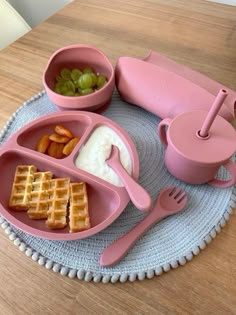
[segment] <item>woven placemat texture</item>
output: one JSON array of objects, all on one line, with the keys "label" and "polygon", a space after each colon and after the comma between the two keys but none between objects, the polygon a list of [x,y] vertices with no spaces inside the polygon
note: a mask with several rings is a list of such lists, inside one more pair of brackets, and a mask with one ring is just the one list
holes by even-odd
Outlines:
[{"label": "woven placemat texture", "polygon": [[[11,240],[28,256],[47,268],[72,278],[76,277],[85,281],[120,282],[140,280],[158,275],[184,264],[200,252],[221,230],[235,207],[236,197],[235,187],[224,189],[215,188],[208,185],[187,185],[177,180],[169,174],[164,165],[163,159],[164,149],[157,134],[157,128],[160,118],[136,106],[125,103],[120,98],[117,92],[114,92],[111,105],[103,114],[119,124],[126,130],[136,145],[140,161],[140,173],[139,182],[150,194],[154,202],[161,188],[172,185],[178,185],[187,191],[189,201],[186,207],[181,213],[163,220],[149,230],[116,266],[104,268],[99,265],[99,257],[103,250],[113,241],[129,230],[146,215],[140,211],[130,202],[119,218],[111,225],[103,231],[89,238],[75,241],[50,241],[34,237],[23,232],[10,225],[4,218],[0,217],[0,223]],[[40,116],[57,111],[56,107],[51,103],[44,91],[23,104],[10,119],[2,131],[0,138],[1,145],[10,135],[27,123]],[[227,178],[229,173],[223,168],[219,172],[218,177]]]}]

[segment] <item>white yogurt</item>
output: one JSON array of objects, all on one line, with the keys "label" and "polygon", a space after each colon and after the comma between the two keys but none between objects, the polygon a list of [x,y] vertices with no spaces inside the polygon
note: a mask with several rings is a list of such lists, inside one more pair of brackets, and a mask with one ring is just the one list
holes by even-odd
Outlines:
[{"label": "white yogurt", "polygon": [[107,126],[98,126],[93,132],[86,143],[82,146],[78,155],[75,162],[77,167],[85,171],[111,183],[117,186],[124,186],[120,178],[119,177],[106,162],[106,159],[110,156],[111,150],[112,145],[116,145],[119,149],[120,153],[120,159],[122,164],[130,175],[132,171],[132,163],[130,155],[126,146],[123,141],[120,137],[114,130]]}]

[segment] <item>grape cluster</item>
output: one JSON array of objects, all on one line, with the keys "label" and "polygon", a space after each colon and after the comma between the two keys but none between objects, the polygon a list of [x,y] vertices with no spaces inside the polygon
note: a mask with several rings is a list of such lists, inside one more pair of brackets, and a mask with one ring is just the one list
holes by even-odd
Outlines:
[{"label": "grape cluster", "polygon": [[107,83],[107,79],[104,75],[95,73],[91,67],[87,67],[82,70],[78,68],[71,69],[65,68],[61,70],[59,75],[57,75],[56,80],[54,91],[59,94],[66,96],[81,96],[90,94],[100,89]]}]

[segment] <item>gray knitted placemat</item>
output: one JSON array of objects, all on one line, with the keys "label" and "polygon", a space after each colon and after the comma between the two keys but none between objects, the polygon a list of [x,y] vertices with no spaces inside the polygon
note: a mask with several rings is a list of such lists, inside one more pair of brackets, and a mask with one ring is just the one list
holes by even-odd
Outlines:
[{"label": "gray knitted placemat", "polygon": [[[160,121],[158,117],[136,106],[127,104],[120,100],[118,93],[114,92],[111,105],[103,114],[121,125],[128,133],[136,145],[140,161],[140,173],[139,182],[150,194],[154,202],[161,188],[172,185],[179,185],[188,192],[189,200],[187,206],[181,213],[163,220],[150,229],[136,244],[122,260],[116,266],[104,268],[99,265],[99,257],[103,250],[113,241],[127,231],[143,218],[145,214],[134,207],[130,202],[119,218],[111,225],[100,233],[85,239],[73,241],[50,241],[31,236],[17,229],[0,216],[0,222],[2,227],[16,246],[28,256],[47,268],[72,278],[82,279],[86,281],[103,282],[120,282],[140,280],[158,275],[184,264],[190,260],[209,244],[226,223],[236,204],[236,192],[235,187],[224,189],[215,188],[208,185],[187,185],[177,180],[170,175],[164,166],[163,157],[164,150],[157,135],[157,126]],[[5,126],[0,136],[1,145],[11,134],[30,121],[42,115],[57,111],[56,107],[51,103],[43,91],[26,102],[18,109]],[[229,173],[223,168],[219,172],[219,178],[227,178]]]}]

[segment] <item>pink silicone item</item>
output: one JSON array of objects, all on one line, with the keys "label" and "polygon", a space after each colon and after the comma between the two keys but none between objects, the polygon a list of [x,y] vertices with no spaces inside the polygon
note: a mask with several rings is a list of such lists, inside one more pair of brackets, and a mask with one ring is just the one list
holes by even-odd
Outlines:
[{"label": "pink silicone item", "polygon": [[[199,184],[208,183],[213,186],[221,188],[225,188],[236,184],[236,165],[230,160],[236,149],[236,132],[232,125],[223,118],[217,114],[219,111],[227,94],[226,90],[221,90],[212,105],[209,112],[203,111],[193,111],[180,114],[173,119],[167,118],[161,121],[158,127],[158,132],[162,143],[166,146],[165,155],[165,164],[170,173],[177,178],[185,182],[192,184]],[[231,173],[231,180],[223,180],[215,179],[216,174],[222,165]]]},{"label": "pink silicone item", "polygon": [[[152,51],[144,60],[128,57],[120,57],[117,63],[115,71],[117,89],[124,100],[130,103],[140,106],[162,118],[174,118],[179,114],[187,111],[200,110],[208,110],[213,102],[219,90],[223,87],[218,83],[197,72],[178,64],[173,61]],[[220,110],[219,114],[227,120],[231,122],[235,118],[236,102],[236,92],[227,88],[229,95],[226,101]]]},{"label": "pink silicone item", "polygon": [[121,260],[124,257],[128,251],[143,234],[151,227],[156,223],[165,217],[175,214],[182,210],[185,206],[187,202],[187,197],[184,191],[179,188],[173,187],[169,187],[162,190],[161,191],[152,210],[147,214],[145,218],[136,225],[127,233],[115,241],[105,249],[101,255],[100,260],[100,264],[103,266],[110,266],[115,264]]},{"label": "pink silicone item", "polygon": [[[50,58],[43,75],[43,83],[49,99],[61,110],[76,110],[97,111],[110,103],[115,84],[114,70],[112,64],[101,50],[93,46],[76,44],[78,45],[72,45],[66,46],[56,51]],[[78,68],[82,69],[87,66],[92,67],[95,72],[105,75],[108,80],[107,84],[102,88],[91,94],[83,96],[65,96],[54,92],[54,88],[56,81],[56,77],[64,67],[69,69]]]},{"label": "pink silicone item", "polygon": [[[218,92],[222,88],[222,84],[211,79],[205,75],[190,68],[182,64],[178,63],[171,59],[165,56],[160,54],[153,51],[150,51],[146,57],[142,60],[157,65],[166,70],[174,73],[192,82],[206,90],[213,95],[216,96]],[[236,104],[236,92],[228,88],[224,87],[223,88],[226,88],[229,93],[225,101],[225,105],[230,109],[231,115],[235,116]]]},{"label": "pink silicone item", "polygon": [[[120,136],[127,148],[130,154],[132,162],[132,175],[135,180],[138,180],[139,170],[139,164],[138,155],[134,144],[126,132],[117,124],[109,119],[98,114],[80,111],[64,111],[43,116],[31,122],[12,135],[4,144],[0,149],[1,179],[4,184],[1,189],[0,200],[0,213],[8,221],[18,228],[32,235],[52,240],[69,240],[80,239],[94,235],[109,226],[123,211],[130,200],[125,187],[119,187],[77,168],[75,164],[75,160],[79,153],[80,149],[97,127],[105,125],[111,128]],[[39,171],[51,171],[56,178],[63,177],[69,177],[72,182],[82,181],[86,182],[88,195],[89,210],[91,221],[91,228],[85,231],[74,233],[69,233],[68,227],[58,230],[50,230],[45,224],[45,220],[35,220],[29,219],[26,212],[13,211],[9,209],[8,204],[15,171],[16,165],[31,164],[36,166]],[[56,159],[47,155],[35,151],[35,147],[38,140],[43,134],[51,134],[56,124],[60,124],[71,130],[74,135],[79,137],[80,141],[70,155],[62,159]]]},{"label": "pink silicone item", "polygon": [[111,152],[109,157],[106,161],[109,166],[114,170],[121,179],[128,193],[131,200],[137,208],[144,211],[148,211],[152,205],[152,201],[150,196],[145,189],[136,182],[130,175],[123,166],[120,160],[120,156],[118,147],[114,145],[112,145]]},{"label": "pink silicone item", "polygon": [[236,164],[231,160],[229,160],[225,163],[227,164],[221,165],[226,168],[231,175],[231,179],[223,181],[224,180],[214,179],[208,182],[210,185],[215,187],[222,188],[226,188],[231,186],[235,184],[236,184]]},{"label": "pink silicone item", "polygon": [[228,94],[227,90],[221,89],[218,94],[213,103],[207,115],[199,132],[199,136],[205,138],[203,137],[207,137],[211,126],[217,115],[219,111],[222,106],[224,101]]}]

